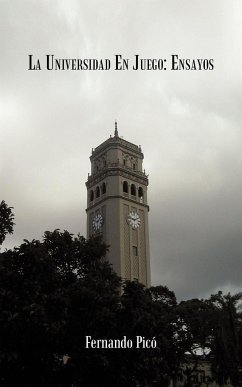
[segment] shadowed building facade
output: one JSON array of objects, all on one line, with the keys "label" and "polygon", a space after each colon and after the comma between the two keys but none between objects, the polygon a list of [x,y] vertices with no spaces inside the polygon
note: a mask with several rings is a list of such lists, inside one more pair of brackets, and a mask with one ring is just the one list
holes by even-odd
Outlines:
[{"label": "shadowed building facade", "polygon": [[125,140],[118,135],[117,124],[116,122],[114,135],[92,150],[91,161],[91,172],[86,183],[87,189],[87,237],[96,234],[102,233],[105,243],[110,246],[107,257],[117,274],[124,279],[133,280],[137,280],[149,288],[150,284],[150,263],[149,244],[148,215],[149,207],[147,201],[147,195],[148,177],[143,170],[142,163],[144,157],[140,147]]}]

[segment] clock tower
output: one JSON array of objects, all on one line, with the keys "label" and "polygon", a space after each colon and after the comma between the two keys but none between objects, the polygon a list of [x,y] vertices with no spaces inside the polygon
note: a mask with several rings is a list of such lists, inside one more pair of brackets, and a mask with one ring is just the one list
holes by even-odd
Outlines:
[{"label": "clock tower", "polygon": [[87,237],[92,235],[101,233],[106,244],[110,246],[107,257],[117,274],[124,279],[132,280],[136,280],[148,287],[150,286],[150,261],[149,248],[148,215],[149,207],[147,203],[147,194],[148,178],[143,169],[142,164],[144,156],[140,147],[125,140],[118,135],[117,124],[115,121],[115,130],[114,135],[109,138],[93,150],[90,157],[91,163],[91,172],[86,183],[87,189]]}]

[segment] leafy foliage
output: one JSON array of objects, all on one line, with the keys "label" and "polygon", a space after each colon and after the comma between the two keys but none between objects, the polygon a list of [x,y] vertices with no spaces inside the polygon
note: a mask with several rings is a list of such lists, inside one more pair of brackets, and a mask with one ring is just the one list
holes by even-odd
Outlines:
[{"label": "leafy foliage", "polygon": [[[101,261],[107,249],[100,239],[92,239],[88,241],[81,237],[74,238],[66,231],[55,230],[53,233],[49,232],[45,233],[43,242],[37,241],[25,241],[20,247],[3,252],[0,256],[0,324],[1,333],[0,340],[0,386],[16,385],[23,384],[27,386],[41,386],[64,385],[67,377],[68,384],[87,378],[91,370],[87,366],[90,362],[84,343],[86,333],[100,338],[108,334],[113,326],[115,312],[118,307],[120,281],[107,262]],[[64,364],[65,354],[72,360]]]},{"label": "leafy foliage", "polygon": [[[175,294],[165,286],[158,286],[148,289],[138,282],[121,281],[105,258],[107,248],[100,238],[92,238],[88,240],[80,236],[75,237],[67,231],[54,230],[45,232],[43,240],[24,241],[19,247],[1,252],[0,258],[0,385],[4,387],[17,385],[55,387],[72,387],[83,386],[88,387],[111,386],[124,387],[168,386],[172,379],[174,387],[184,377],[184,385],[192,387],[192,376],[197,369],[200,357],[197,350],[210,360],[213,366],[214,379],[221,384],[229,380],[237,387],[241,383],[239,371],[242,365],[242,323],[241,314],[237,306],[242,297],[240,293],[233,295],[224,295],[220,292],[206,300],[193,299],[177,303]],[[113,349],[109,348],[86,348],[86,336],[90,336],[94,339],[130,339],[134,348]],[[136,348],[137,336],[150,341],[155,338],[156,346],[142,347]],[[13,217],[10,209],[7,214],[13,225]]]},{"label": "leafy foliage", "polygon": [[229,293],[225,295],[220,291],[215,295],[211,295],[209,302],[210,302],[214,309],[212,320],[214,330],[213,341],[211,347],[214,356],[213,365],[213,369],[218,383],[225,384],[229,378],[235,386],[242,385],[241,375],[242,363],[241,342],[242,344],[242,324],[241,313],[238,312],[237,305],[242,299],[242,293],[238,293],[233,295]]},{"label": "leafy foliage", "polygon": [[1,246],[5,239],[7,233],[13,233],[13,231],[14,221],[13,223],[14,216],[12,212],[12,207],[8,207],[4,200],[0,203],[0,244]]}]

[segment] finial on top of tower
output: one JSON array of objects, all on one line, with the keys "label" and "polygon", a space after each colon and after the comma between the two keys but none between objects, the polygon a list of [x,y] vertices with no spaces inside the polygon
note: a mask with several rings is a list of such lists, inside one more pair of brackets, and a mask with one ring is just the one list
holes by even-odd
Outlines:
[{"label": "finial on top of tower", "polygon": [[115,121],[115,127],[114,136],[117,137],[118,137],[118,132],[117,125],[117,121]]}]

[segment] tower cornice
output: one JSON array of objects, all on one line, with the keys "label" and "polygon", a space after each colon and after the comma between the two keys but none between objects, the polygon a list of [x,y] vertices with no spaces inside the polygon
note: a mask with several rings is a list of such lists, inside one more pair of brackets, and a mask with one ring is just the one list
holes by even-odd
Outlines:
[{"label": "tower cornice", "polygon": [[102,198],[91,205],[87,207],[86,212],[94,208],[99,206],[108,199],[122,199],[125,203],[125,201],[128,202],[132,203],[134,206],[138,204],[139,205],[139,207],[143,207],[148,209],[149,212],[149,205],[140,202],[138,203],[136,199],[134,199],[119,195],[109,195],[107,199],[107,197]]},{"label": "tower cornice", "polygon": [[86,184],[87,188],[89,188],[94,185],[98,183],[102,180],[109,176],[122,176],[122,177],[136,181],[138,183],[148,186],[148,176],[143,172],[137,171],[132,169],[132,168],[121,166],[121,164],[117,163],[112,163],[104,169],[95,173],[96,174],[89,175]]},{"label": "tower cornice", "polygon": [[111,148],[121,148],[136,154],[138,156],[143,159],[144,157],[143,153],[142,152],[141,147],[127,141],[119,137],[115,136],[116,137],[111,137],[94,149],[92,149],[92,154],[90,157],[91,162],[94,158],[98,156],[104,151]]}]

